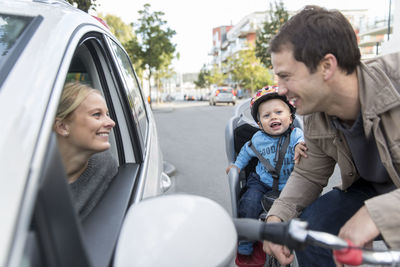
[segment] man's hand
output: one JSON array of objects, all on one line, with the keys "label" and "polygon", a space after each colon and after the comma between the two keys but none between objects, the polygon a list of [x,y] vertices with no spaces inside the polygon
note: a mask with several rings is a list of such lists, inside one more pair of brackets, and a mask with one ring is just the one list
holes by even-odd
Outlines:
[{"label": "man's hand", "polygon": [[305,142],[301,141],[303,142],[299,142],[295,147],[295,157],[294,155],[295,164],[296,164],[300,161],[301,157],[305,157],[306,158],[308,157],[306,153],[307,149]]},{"label": "man's hand", "polygon": [[[343,239],[351,241],[355,246],[364,247],[370,247],[372,244],[372,242],[380,233],[376,225],[373,221],[368,212],[367,208],[364,206],[358,210],[345,224],[341,229],[338,236]],[[343,267],[344,265],[340,263],[336,262],[337,267]]]},{"label": "man's hand", "polygon": [[[263,244],[263,250],[269,255],[273,256],[278,260],[281,265],[287,265],[291,263],[294,259],[294,256],[287,247],[273,243],[268,241],[264,241]],[[267,223],[276,222],[282,222],[280,218],[276,216],[269,216],[267,219]]]},{"label": "man's hand", "polygon": [[235,165],[233,164],[229,166],[226,168],[226,173],[227,175],[232,167],[233,167],[237,168],[239,173],[240,173],[240,168],[239,168]]}]

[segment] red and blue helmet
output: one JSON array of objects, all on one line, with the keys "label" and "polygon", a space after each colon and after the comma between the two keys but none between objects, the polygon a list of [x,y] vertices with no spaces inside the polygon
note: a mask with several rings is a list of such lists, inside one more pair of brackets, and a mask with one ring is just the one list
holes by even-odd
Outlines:
[{"label": "red and blue helmet", "polygon": [[294,121],[295,117],[295,107],[290,103],[285,95],[279,95],[278,92],[278,87],[276,86],[265,86],[265,87],[257,91],[255,95],[251,100],[250,104],[251,114],[254,119],[257,123],[259,122],[258,113],[258,109],[259,105],[265,101],[272,99],[279,99],[286,103],[289,106],[293,121]]}]

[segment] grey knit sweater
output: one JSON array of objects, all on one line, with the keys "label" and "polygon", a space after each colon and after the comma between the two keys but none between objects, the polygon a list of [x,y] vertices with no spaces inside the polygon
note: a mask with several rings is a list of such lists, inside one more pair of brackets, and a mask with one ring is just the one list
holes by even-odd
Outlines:
[{"label": "grey knit sweater", "polygon": [[76,209],[79,213],[81,220],[84,220],[97,204],[108,187],[111,181],[117,173],[118,169],[117,161],[116,161],[108,150],[103,152],[94,154],[89,160],[87,168],[77,180],[70,184],[74,204]]}]

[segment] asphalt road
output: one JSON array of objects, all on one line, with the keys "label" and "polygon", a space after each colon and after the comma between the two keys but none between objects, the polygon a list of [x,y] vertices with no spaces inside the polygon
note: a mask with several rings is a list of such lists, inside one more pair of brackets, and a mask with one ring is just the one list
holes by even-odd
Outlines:
[{"label": "asphalt road", "polygon": [[230,214],[231,208],[229,189],[225,172],[227,161],[225,153],[225,145],[224,136],[225,126],[232,114],[235,106],[229,105],[208,106],[208,102],[178,102],[155,106],[154,104],[153,108],[158,130],[161,148],[163,152],[164,160],[175,166],[176,170],[172,178],[173,185],[169,193],[178,192],[199,195],[212,199],[224,207]]}]

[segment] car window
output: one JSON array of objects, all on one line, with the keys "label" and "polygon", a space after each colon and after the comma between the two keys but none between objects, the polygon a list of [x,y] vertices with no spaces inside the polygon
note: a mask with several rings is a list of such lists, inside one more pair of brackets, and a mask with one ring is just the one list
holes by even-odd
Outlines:
[{"label": "car window", "polygon": [[39,15],[37,18],[19,16],[0,14],[0,89],[2,83],[16,61],[19,55],[23,49],[26,45],[30,35],[34,32],[42,19]]},{"label": "car window", "polygon": [[221,89],[222,93],[232,93],[232,89],[230,88],[225,88]]},{"label": "car window", "polygon": [[[95,50],[92,43],[92,40],[88,40],[80,45],[76,50],[73,58],[69,67],[67,75],[64,83],[78,81],[82,83],[87,84],[93,88],[100,90],[103,95],[107,101],[103,88],[101,85],[100,78],[103,75],[99,73],[101,66],[95,66],[97,65],[95,57],[99,57],[99,54],[92,50]],[[115,132],[117,128],[113,128],[110,135],[111,151],[115,158],[119,159],[120,155],[117,150],[117,142]],[[107,106],[110,110],[110,105],[108,100]]]},{"label": "car window", "polygon": [[130,62],[129,58],[123,49],[113,41],[111,41],[111,46],[114,51],[126,83],[126,92],[133,115],[137,117],[137,121],[141,133],[142,141],[146,142],[147,133],[149,124],[144,104],[144,100],[142,95],[138,81],[137,81],[135,73]]},{"label": "car window", "polygon": [[[120,85],[121,81],[125,77],[120,77],[119,72],[113,69],[112,59],[107,56],[111,51],[107,53],[105,51],[108,47],[104,42],[104,38],[99,36],[83,37],[84,42],[80,44],[75,53],[67,74],[66,81],[78,81],[88,84],[94,88],[99,89],[105,97],[112,119],[117,123],[113,129],[110,137],[111,147],[113,154],[118,156],[120,163],[137,162],[142,158],[141,140],[140,136],[141,130],[136,118],[132,118],[132,111],[128,111],[133,107],[129,107],[124,96],[120,91],[126,91],[126,86]],[[138,148],[133,150],[131,148]]]},{"label": "car window", "polygon": [[88,84],[94,87],[92,79],[80,57],[76,56],[73,60],[72,62],[66,78],[66,82],[71,82],[78,81],[82,83]]}]

